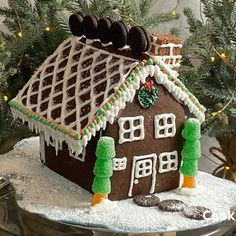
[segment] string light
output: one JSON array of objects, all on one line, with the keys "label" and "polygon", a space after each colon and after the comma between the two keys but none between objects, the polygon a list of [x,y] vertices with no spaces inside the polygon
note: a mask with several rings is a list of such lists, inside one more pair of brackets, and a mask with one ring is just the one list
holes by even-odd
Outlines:
[{"label": "string light", "polygon": [[3,95],[3,99],[6,103],[8,100],[8,96],[5,95],[4,97]]},{"label": "string light", "polygon": [[211,113],[212,117],[215,117],[217,114],[217,112],[213,112]]},{"label": "string light", "polygon": [[226,171],[227,170],[230,170],[230,167],[229,166],[225,166]]},{"label": "string light", "polygon": [[45,31],[50,32],[48,31],[52,31],[51,30],[49,26],[46,26],[45,29]]},{"label": "string light", "polygon": [[220,53],[215,47],[213,44],[212,50],[213,49],[223,62],[229,66],[229,67],[233,69],[236,74],[236,65],[234,64],[229,60],[224,52]]},{"label": "string light", "polygon": [[176,6],[172,9],[171,16],[175,18],[177,14],[176,11],[177,7],[178,8],[180,0],[177,0],[177,2]]},{"label": "string light", "polygon": [[4,49],[5,47],[5,43],[1,43],[0,46],[0,48]]},{"label": "string light", "polygon": [[172,10],[171,16],[172,15],[174,17],[176,17],[176,10]]},{"label": "string light", "polygon": [[23,33],[21,31],[17,33],[18,37],[21,37],[19,38],[23,37]]},{"label": "string light", "polygon": [[221,57],[224,58],[226,58],[226,54],[225,53],[221,53]]},{"label": "string light", "polygon": [[212,117],[213,118],[218,115],[220,114],[230,105],[234,98],[234,94],[229,101],[223,106],[223,108],[218,111],[214,112],[211,113]]},{"label": "string light", "polygon": [[213,56],[211,56],[210,60],[211,58],[211,62],[214,62],[215,61],[215,57]]}]

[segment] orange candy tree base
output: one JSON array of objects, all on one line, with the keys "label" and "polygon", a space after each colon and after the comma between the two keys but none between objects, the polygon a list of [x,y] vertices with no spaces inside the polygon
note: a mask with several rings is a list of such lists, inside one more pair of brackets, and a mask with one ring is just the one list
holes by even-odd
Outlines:
[{"label": "orange candy tree base", "polygon": [[184,176],[184,180],[182,185],[181,188],[195,188],[196,187],[195,178],[194,176]]},{"label": "orange candy tree base", "polygon": [[103,195],[98,193],[95,193],[92,198],[91,201],[91,206],[93,206],[99,203],[104,199],[107,199],[108,196],[107,195]]}]

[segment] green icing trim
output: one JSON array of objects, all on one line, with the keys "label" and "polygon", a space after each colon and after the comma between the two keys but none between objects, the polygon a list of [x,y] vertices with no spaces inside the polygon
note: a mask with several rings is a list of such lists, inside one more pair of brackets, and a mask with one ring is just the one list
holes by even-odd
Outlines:
[{"label": "green icing trim", "polygon": [[[23,105],[17,102],[18,101],[11,100],[9,103],[10,107],[11,107],[21,112],[29,119],[31,119],[37,121],[37,122],[47,126],[47,127],[60,132],[70,137],[74,136],[72,137],[76,140],[80,140],[81,139],[81,135],[75,131],[71,130],[64,126],[53,121],[49,121],[45,118],[41,116],[38,114],[34,113]],[[69,133],[67,132],[70,131]]]}]

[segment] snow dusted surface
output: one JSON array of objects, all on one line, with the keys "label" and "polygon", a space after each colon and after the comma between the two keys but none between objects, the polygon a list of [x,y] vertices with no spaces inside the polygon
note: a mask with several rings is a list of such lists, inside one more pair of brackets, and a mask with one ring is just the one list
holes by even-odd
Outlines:
[{"label": "snow dusted surface", "polygon": [[147,208],[140,207],[134,204],[131,199],[110,203],[103,209],[99,208],[91,211],[89,204],[92,195],[79,187],[79,186],[67,180],[53,172],[44,166],[42,168],[39,156],[39,141],[38,137],[28,139],[23,140],[17,144],[14,150],[4,155],[0,155],[0,175],[4,176],[12,181],[17,191],[18,204],[23,208],[31,212],[42,214],[51,219],[58,221],[71,222],[75,224],[108,228],[114,231],[125,232],[176,231],[197,228],[216,223],[225,219],[230,208],[236,206],[236,184],[228,181],[217,178],[200,171],[197,180],[198,184],[204,186],[205,192],[200,195],[192,196],[179,195],[174,191],[157,194],[161,200],[170,199],[178,199],[183,201],[189,205],[197,205],[204,206],[212,210],[214,215],[213,219],[202,221],[191,220],[187,218],[181,213],[174,213],[162,212],[157,207]]}]

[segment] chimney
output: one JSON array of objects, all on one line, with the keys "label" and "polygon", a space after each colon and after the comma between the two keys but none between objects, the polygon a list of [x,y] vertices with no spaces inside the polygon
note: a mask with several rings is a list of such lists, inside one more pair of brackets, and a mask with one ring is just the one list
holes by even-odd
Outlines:
[{"label": "chimney", "polygon": [[182,46],[181,41],[180,39],[174,36],[168,35],[160,35],[152,34],[150,35],[151,39],[151,47],[149,51],[151,53],[160,57],[165,63],[169,65],[172,70],[178,71],[178,70],[182,56],[180,55],[180,51]]}]

